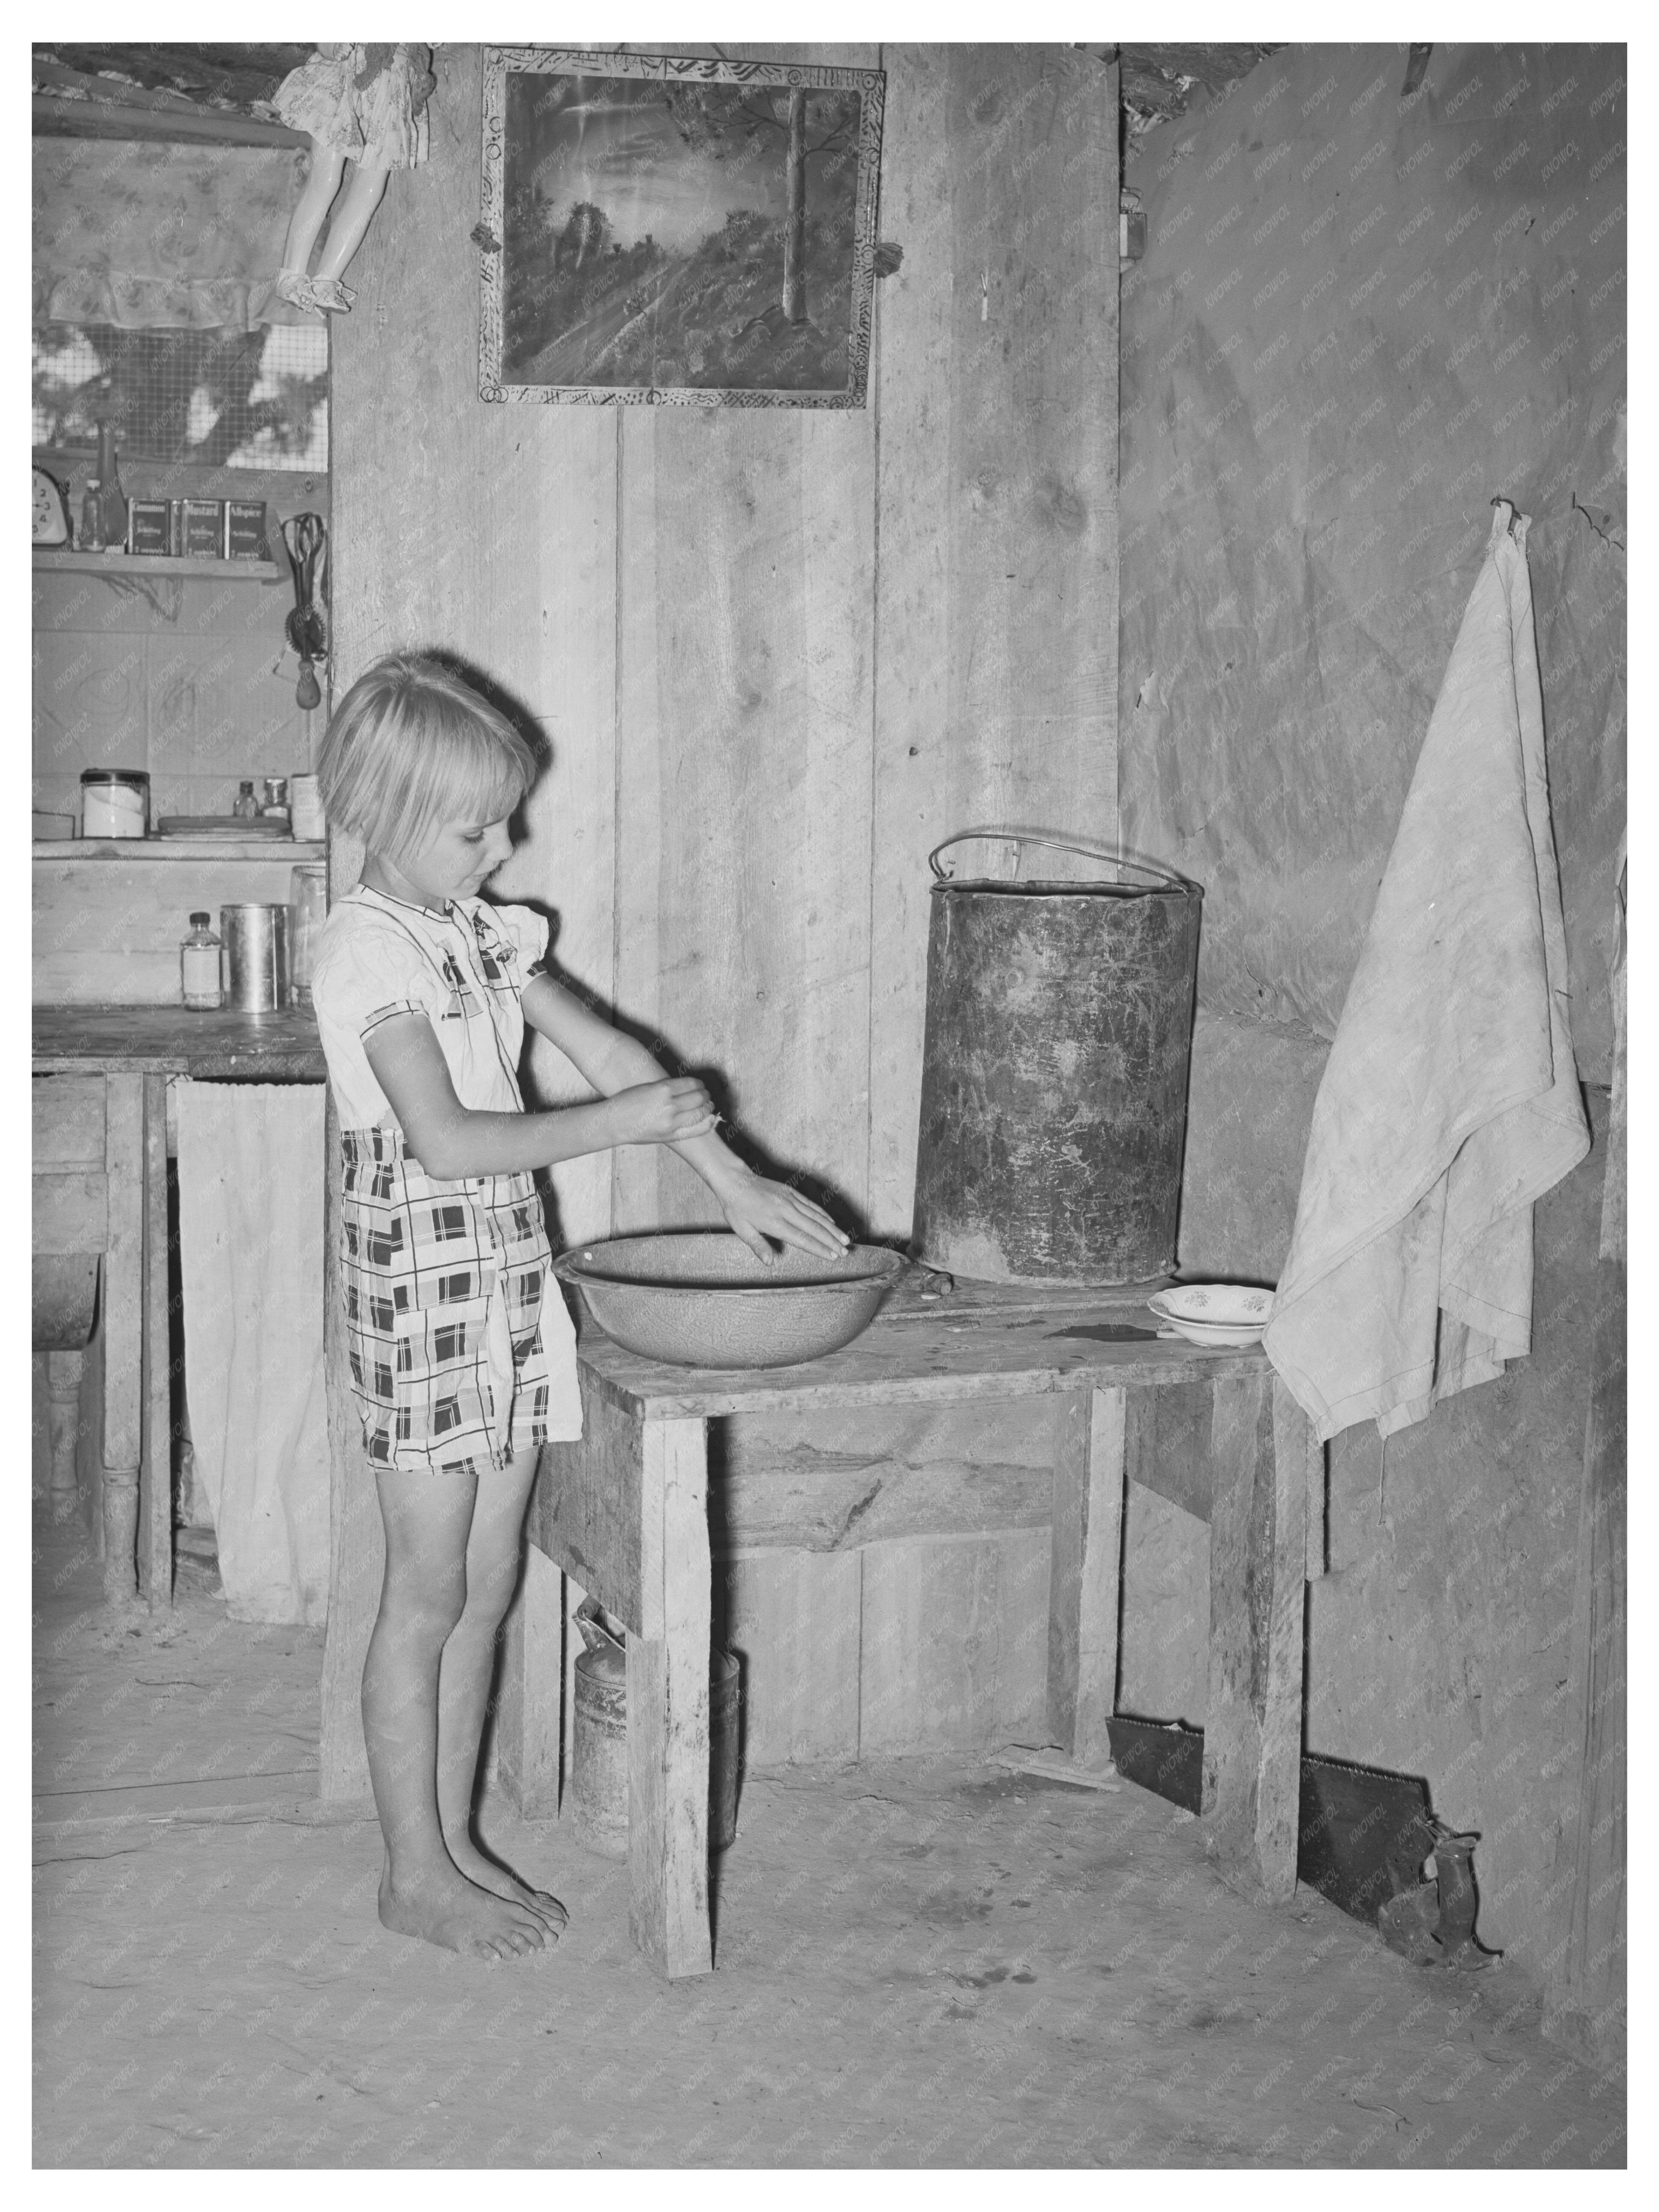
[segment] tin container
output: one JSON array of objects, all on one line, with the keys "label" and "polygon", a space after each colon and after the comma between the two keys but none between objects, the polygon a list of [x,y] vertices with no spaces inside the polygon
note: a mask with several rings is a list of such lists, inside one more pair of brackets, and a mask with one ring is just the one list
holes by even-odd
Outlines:
[{"label": "tin container", "polygon": [[81,774],[83,837],[142,839],[148,835],[149,793],[148,772],[120,769],[87,769]]},{"label": "tin container", "polygon": [[289,950],[289,908],[286,904],[248,903],[225,905],[220,911],[225,1006],[237,1011],[256,1012],[286,1010],[291,1004]]},{"label": "tin container", "polygon": [[946,842],[992,843],[1018,871],[1024,846],[1073,854],[1114,877],[1022,879],[1015,872],[963,880],[945,872],[934,852],[913,1244],[917,1257],[957,1277],[1008,1283],[1112,1285],[1147,1280],[1174,1270],[1201,900],[1200,888],[1159,865],[1036,834],[984,830]]},{"label": "tin container", "polygon": [[[630,1823],[625,1651],[613,1643],[602,1640],[575,1658],[569,1802],[576,1839],[597,1855],[616,1859],[627,1858]],[[707,1846],[711,1852],[724,1851],[735,1839],[739,1759],[741,1668],[736,1655],[717,1649],[712,1652],[709,1706],[710,1764]]]}]

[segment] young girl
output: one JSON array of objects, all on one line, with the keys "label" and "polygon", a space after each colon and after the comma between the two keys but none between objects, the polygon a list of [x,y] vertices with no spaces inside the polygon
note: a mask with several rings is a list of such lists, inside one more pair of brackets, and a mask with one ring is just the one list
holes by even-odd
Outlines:
[{"label": "young girl", "polygon": [[[556,1899],[526,1885],[472,1840],[471,1811],[498,1630],[519,1576],[523,1520],[542,1443],[581,1434],[573,1328],[556,1285],[533,1170],[618,1145],[672,1144],[717,1194],[730,1227],[763,1258],[777,1242],[832,1255],[848,1242],[818,1206],[749,1170],[718,1139],[708,1093],[694,1078],[668,1078],[647,1050],[591,1012],[546,971],[547,922],[527,908],[486,904],[477,894],[512,848],[507,823],[534,775],[534,757],[519,733],[477,694],[431,660],[397,654],[375,664],[347,693],[325,739],[319,778],[329,819],[366,843],[361,883],[329,915],[313,969],[313,1000],[343,1130],[342,1277],[351,1375],[386,1531],[386,1577],[362,1680],[370,1776],[386,1850],[379,1905],[384,1925],[471,1954],[503,1959],[554,1942],[567,1917]],[[601,1097],[589,1104],[526,1113],[516,1077],[526,1021],[558,1046]]]}]

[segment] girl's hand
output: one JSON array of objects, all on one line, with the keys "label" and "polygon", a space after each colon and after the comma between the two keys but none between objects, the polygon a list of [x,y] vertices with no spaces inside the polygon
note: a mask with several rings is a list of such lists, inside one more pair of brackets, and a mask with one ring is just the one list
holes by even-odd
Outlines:
[{"label": "girl's hand", "polygon": [[695,1078],[678,1077],[636,1085],[614,1093],[607,1101],[616,1133],[611,1141],[618,1146],[679,1142],[712,1133],[718,1119],[705,1086]]},{"label": "girl's hand", "polygon": [[722,1198],[722,1206],[728,1225],[757,1256],[769,1265],[775,1257],[768,1237],[787,1246],[827,1257],[838,1257],[847,1250],[850,1241],[823,1208],[785,1185],[750,1175],[738,1189]]}]

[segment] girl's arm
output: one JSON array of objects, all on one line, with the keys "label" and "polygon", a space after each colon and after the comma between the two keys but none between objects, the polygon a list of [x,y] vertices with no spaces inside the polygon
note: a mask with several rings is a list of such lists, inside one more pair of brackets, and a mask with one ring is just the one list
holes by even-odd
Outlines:
[{"label": "girl's arm", "polygon": [[694,1078],[643,1079],[589,1104],[540,1113],[480,1111],[461,1105],[435,1034],[425,1015],[410,1013],[382,1022],[363,1042],[369,1063],[401,1126],[408,1149],[428,1174],[441,1180],[533,1170],[586,1153],[620,1146],[696,1139],[712,1130],[715,1119],[707,1091]]},{"label": "girl's arm", "polygon": [[[769,1240],[834,1257],[845,1250],[849,1241],[823,1209],[787,1186],[757,1176],[714,1135],[713,1121],[665,1139],[714,1192],[732,1229],[757,1256],[769,1263],[773,1255]],[[644,1046],[599,1018],[576,997],[544,973],[532,979],[521,999],[526,1019],[563,1053],[592,1086],[611,1097],[665,1081],[661,1066]]]}]

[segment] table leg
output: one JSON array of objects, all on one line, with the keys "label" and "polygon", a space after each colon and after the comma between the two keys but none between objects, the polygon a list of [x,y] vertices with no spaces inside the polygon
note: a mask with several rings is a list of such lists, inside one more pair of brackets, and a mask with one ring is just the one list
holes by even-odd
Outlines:
[{"label": "table leg", "polygon": [[702,1419],[645,1420],[641,1433],[641,1618],[627,1644],[630,1925],[636,1942],[659,1972],[672,1978],[712,1971],[708,1902],[709,1694],[711,1629],[711,1564],[708,1527],[706,1433]]},{"label": "table leg", "polygon": [[1102,1770],[1110,1763],[1109,1723],[1116,1702],[1122,1517],[1126,1469],[1126,1392],[1118,1389],[1099,1389],[1066,1399],[1059,1412],[1054,1457],[1048,1648],[1048,1717],[1050,1737],[1085,1767]]},{"label": "table leg", "polygon": [[1212,1422],[1211,1582],[1208,1706],[1205,1737],[1202,1803],[1212,1850],[1270,1900],[1286,1899],[1295,1887],[1300,1778],[1309,1443],[1305,1417],[1281,1381],[1267,1372],[1214,1385]]}]

